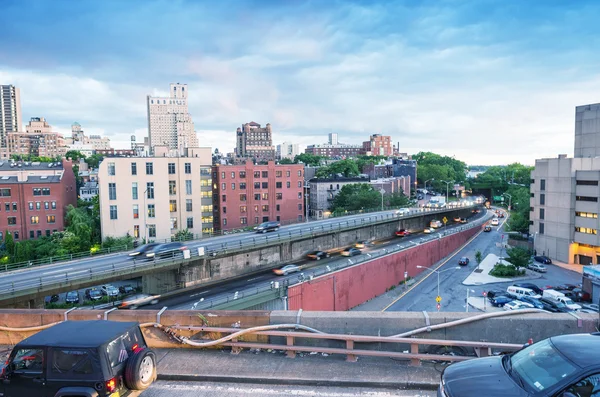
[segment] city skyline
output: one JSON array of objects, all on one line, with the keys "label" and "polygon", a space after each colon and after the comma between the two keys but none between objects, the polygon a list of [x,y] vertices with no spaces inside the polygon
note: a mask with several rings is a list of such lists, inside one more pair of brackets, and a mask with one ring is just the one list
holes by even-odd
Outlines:
[{"label": "city skyline", "polygon": [[[23,120],[41,116],[67,137],[73,120],[81,122],[89,133],[107,135],[116,147],[129,147],[129,135],[147,136],[146,96],[167,96],[166,85],[177,82],[190,85],[189,112],[193,116],[200,145],[233,152],[236,127],[250,120],[273,126],[273,143],[288,141],[304,146],[326,142],[328,133],[338,133],[343,143],[360,144],[372,134],[390,135],[402,152],[432,151],[475,164],[533,163],[536,158],[554,157],[561,152],[573,156],[574,107],[599,101],[600,80],[595,71],[599,58],[594,52],[597,29],[592,20],[600,8],[595,2],[523,4],[519,2],[421,2],[417,7],[405,2],[236,2],[212,3],[150,1],[73,3],[63,2],[7,1],[0,6],[7,28],[1,35],[8,56],[0,60],[0,83],[20,87]],[[494,145],[495,140],[506,141],[506,145]]]}]

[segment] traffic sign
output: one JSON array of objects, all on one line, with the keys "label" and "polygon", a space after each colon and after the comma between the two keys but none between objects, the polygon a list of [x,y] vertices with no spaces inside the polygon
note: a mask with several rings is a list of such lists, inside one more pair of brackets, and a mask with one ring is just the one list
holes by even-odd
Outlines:
[{"label": "traffic sign", "polygon": [[439,304],[442,300],[441,296],[437,296],[436,298],[436,302]]},{"label": "traffic sign", "polygon": [[441,306],[438,302],[437,306],[437,310],[439,311],[441,307]]},{"label": "traffic sign", "polygon": [[486,297],[487,296],[487,292],[483,292],[483,296]]},{"label": "traffic sign", "polygon": [[448,220],[445,216],[444,216],[442,220],[444,224],[446,224]]}]

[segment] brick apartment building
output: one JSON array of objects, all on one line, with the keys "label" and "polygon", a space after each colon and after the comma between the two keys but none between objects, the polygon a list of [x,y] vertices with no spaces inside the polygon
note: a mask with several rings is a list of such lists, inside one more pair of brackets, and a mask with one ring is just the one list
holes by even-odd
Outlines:
[{"label": "brick apartment building", "polygon": [[224,230],[254,226],[267,221],[274,221],[287,222],[304,220],[304,200],[303,196],[304,176],[304,166],[300,164],[284,165],[276,165],[272,160],[266,165],[255,165],[249,161],[243,165],[219,165],[213,166],[213,196],[214,224],[215,230]]},{"label": "brick apartment building", "polygon": [[363,142],[362,149],[362,154],[376,156],[384,156],[388,157],[393,155],[394,149],[391,140],[391,136],[384,136],[379,134],[371,135],[369,141]]},{"label": "brick apartment building", "polygon": [[33,239],[43,236],[49,236],[51,233],[64,230],[64,218],[68,204],[76,205],[77,199],[76,184],[71,162],[63,159],[62,163],[16,162],[0,161],[0,239],[4,239],[6,232],[10,232],[15,240],[22,240]]}]

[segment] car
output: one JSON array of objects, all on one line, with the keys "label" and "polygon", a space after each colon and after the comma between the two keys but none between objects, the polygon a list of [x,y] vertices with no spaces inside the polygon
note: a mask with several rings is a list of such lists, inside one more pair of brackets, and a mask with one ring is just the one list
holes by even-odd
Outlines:
[{"label": "car", "polygon": [[276,275],[280,275],[284,276],[289,274],[292,273],[300,271],[301,269],[300,267],[296,265],[289,264],[281,267],[273,270],[273,271]]},{"label": "car", "polygon": [[522,309],[531,308],[535,307],[533,305],[526,302],[521,301],[517,300],[513,300],[513,301],[507,303],[503,306],[504,310],[517,310]]},{"label": "car", "polygon": [[506,296],[507,294],[506,290],[490,290],[486,292],[486,296],[490,301],[496,297],[502,296]]},{"label": "car", "polygon": [[362,254],[360,253],[362,252],[358,249],[353,247],[351,247],[344,249],[340,254],[340,255],[345,256],[354,256]]},{"label": "car", "polygon": [[70,291],[66,293],[65,300],[66,303],[78,304],[80,300],[78,291]]},{"label": "car", "polygon": [[491,220],[491,226],[498,226],[499,224],[499,222],[497,218],[495,218]]},{"label": "car", "polygon": [[368,244],[368,242],[366,241],[359,241],[354,244],[355,249],[356,248],[360,248],[359,249],[365,248]]},{"label": "car", "polygon": [[280,222],[276,221],[268,221],[262,223],[253,229],[258,233],[266,233],[271,231],[275,231],[279,230],[280,226]]},{"label": "car", "polygon": [[460,218],[460,223],[462,224],[466,224],[468,222],[466,218]]},{"label": "car", "polygon": [[101,300],[102,298],[102,294],[99,289],[93,288],[91,289],[86,289],[85,292],[85,298],[90,301],[94,301]]},{"label": "car", "polygon": [[434,233],[435,231],[435,229],[430,227],[428,227],[424,229],[423,233],[428,234]]},{"label": "car", "polygon": [[597,304],[582,304],[582,307],[585,309],[590,310],[596,312],[600,312],[600,306]]},{"label": "car", "polygon": [[395,211],[395,215],[400,216],[407,215],[411,213],[410,209],[406,208],[402,208]]},{"label": "car", "polygon": [[540,263],[545,264],[552,264],[552,263],[551,259],[546,256],[534,256],[534,260]]},{"label": "car", "polygon": [[454,217],[453,220],[454,222],[459,223],[461,222],[461,218],[459,217]]},{"label": "car", "polygon": [[330,254],[326,252],[317,250],[310,252],[307,254],[307,258],[315,260],[319,260],[323,258],[329,258],[330,256]]},{"label": "car", "polygon": [[172,242],[160,244],[155,246],[145,254],[146,259],[152,260],[153,259],[159,259],[163,258],[183,256],[183,251],[188,248],[180,242]]},{"label": "car", "polygon": [[417,195],[417,199],[419,200],[423,200],[424,198],[424,196],[422,194],[418,194],[420,195]]},{"label": "car", "polygon": [[150,243],[141,246],[134,250],[134,251],[128,254],[129,258],[133,259],[137,257],[144,257],[146,253],[150,251],[155,247],[159,245],[159,243]]},{"label": "car", "polygon": [[528,283],[524,282],[525,283],[514,283],[513,286],[517,287],[530,289],[534,291],[536,294],[541,295],[543,294],[543,290],[539,287],[536,285],[532,283]]},{"label": "car", "polygon": [[138,323],[134,322],[100,321],[90,321],[65,321],[38,332],[16,344],[12,351],[0,376],[0,395],[8,397],[15,396],[39,397],[54,396],[130,396],[133,392],[147,389],[157,379],[156,354],[148,347]]},{"label": "car", "polygon": [[600,349],[600,333],[592,334],[569,334],[555,336],[524,347],[515,353],[473,359],[449,365],[442,372],[437,395],[445,397],[473,397],[477,396],[494,397],[506,396],[517,397],[541,396],[576,397],[596,395],[600,388],[598,377],[600,370],[600,361],[597,353]]},{"label": "car", "polygon": [[486,232],[491,232],[492,228],[488,225],[485,226],[483,231]]},{"label": "car", "polygon": [[410,231],[406,229],[398,229],[400,230],[396,230],[395,235],[398,237],[405,237],[410,235]]},{"label": "car", "polygon": [[557,312],[567,312],[571,311],[564,303],[560,302],[550,299],[542,297],[542,298],[538,299],[543,303],[551,307]]},{"label": "car", "polygon": [[107,296],[118,296],[119,294],[119,292],[117,288],[111,285],[107,284],[106,285],[102,285],[100,288],[102,295]]},{"label": "car", "polygon": [[563,294],[566,297],[574,301],[577,297],[575,292],[571,290],[560,289],[556,291],[559,292]]},{"label": "car", "polygon": [[496,307],[502,307],[506,304],[513,301],[515,299],[510,297],[509,297],[501,295],[502,296],[497,296],[490,300],[491,304]]},{"label": "car", "polygon": [[518,298],[518,300],[526,303],[532,305],[532,307],[540,309],[544,309],[544,304],[537,299],[534,298],[529,296],[522,296]]},{"label": "car", "polygon": [[122,285],[120,286],[119,287],[119,292],[124,295],[133,293],[136,290],[130,285]]},{"label": "car", "polygon": [[467,257],[461,257],[458,262],[459,265],[465,266],[469,264],[469,258]]},{"label": "car", "polygon": [[584,302],[591,301],[591,295],[587,292],[584,291],[580,288],[575,288],[571,291],[575,294],[573,295],[572,299],[577,302]]},{"label": "car", "polygon": [[558,290],[566,290],[571,291],[576,288],[581,288],[581,284],[570,284],[566,283],[568,284],[561,284],[556,286],[555,289]]},{"label": "car", "polygon": [[470,212],[472,212],[472,214],[476,214],[480,213],[480,210],[476,209],[474,209]]},{"label": "car", "polygon": [[119,306],[119,309],[129,309],[134,310],[141,306],[153,304],[151,305],[158,304],[160,296],[158,295],[140,294],[136,294],[127,297],[123,300]]},{"label": "car", "polygon": [[539,263],[533,262],[527,265],[528,270],[529,269],[538,272],[543,273],[547,272],[547,268],[543,265]]},{"label": "car", "polygon": [[501,212],[498,214],[498,218],[504,218],[505,216],[503,212]]}]

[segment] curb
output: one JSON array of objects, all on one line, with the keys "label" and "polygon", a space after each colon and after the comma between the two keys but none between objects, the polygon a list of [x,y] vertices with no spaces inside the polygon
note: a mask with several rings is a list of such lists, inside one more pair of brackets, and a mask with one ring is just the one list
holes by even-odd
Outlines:
[{"label": "curb", "polygon": [[434,390],[438,389],[439,383],[410,381],[406,382],[362,381],[340,380],[328,380],[322,379],[318,380],[293,378],[247,377],[215,375],[191,375],[169,374],[158,374],[157,380],[199,382],[230,383],[255,384],[286,385],[305,386],[334,387],[379,388],[383,389]]}]

